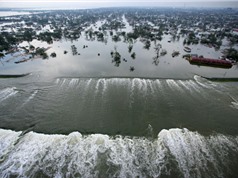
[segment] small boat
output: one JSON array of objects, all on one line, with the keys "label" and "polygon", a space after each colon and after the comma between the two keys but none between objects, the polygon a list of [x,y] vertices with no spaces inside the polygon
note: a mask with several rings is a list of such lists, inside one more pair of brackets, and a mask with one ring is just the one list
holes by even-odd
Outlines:
[{"label": "small boat", "polygon": [[191,52],[191,48],[190,48],[186,46],[184,47],[184,51],[190,53]]},{"label": "small boat", "polygon": [[22,60],[14,62],[15,64],[24,63],[22,62],[27,62],[29,60],[25,59],[23,60]]}]

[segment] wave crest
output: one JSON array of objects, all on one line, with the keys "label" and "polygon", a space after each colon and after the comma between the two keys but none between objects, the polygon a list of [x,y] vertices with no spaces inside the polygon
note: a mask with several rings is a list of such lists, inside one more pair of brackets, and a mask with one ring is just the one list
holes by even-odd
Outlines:
[{"label": "wave crest", "polygon": [[58,177],[137,177],[156,177],[165,176],[172,177],[176,176],[183,177],[233,177],[237,172],[234,167],[238,162],[238,138],[233,136],[227,136],[219,134],[210,136],[204,136],[196,132],[189,131],[188,129],[175,129],[163,130],[158,134],[158,138],[154,140],[141,137],[123,137],[121,136],[111,137],[107,135],[99,134],[83,135],[78,132],[74,132],[68,135],[49,135],[30,132],[21,137],[21,132],[12,131],[0,129],[0,155],[2,159],[0,162],[0,177],[8,177],[14,175],[22,177],[35,177],[39,176]]}]

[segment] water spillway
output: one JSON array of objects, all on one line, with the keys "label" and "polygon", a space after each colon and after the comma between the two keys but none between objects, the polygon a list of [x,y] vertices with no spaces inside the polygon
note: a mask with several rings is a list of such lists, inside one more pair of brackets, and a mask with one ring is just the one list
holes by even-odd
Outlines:
[{"label": "water spillway", "polygon": [[3,81],[0,90],[1,123],[0,136],[0,177],[7,177],[15,176],[20,177],[137,177],[189,177],[234,177],[237,173],[236,166],[238,162],[238,155],[237,122],[236,118],[238,109],[237,104],[238,99],[237,86],[226,83],[211,82],[196,75],[193,79],[157,79],[135,78],[93,78],[61,77],[46,81],[41,81],[33,83],[29,82],[30,78],[13,81]]}]

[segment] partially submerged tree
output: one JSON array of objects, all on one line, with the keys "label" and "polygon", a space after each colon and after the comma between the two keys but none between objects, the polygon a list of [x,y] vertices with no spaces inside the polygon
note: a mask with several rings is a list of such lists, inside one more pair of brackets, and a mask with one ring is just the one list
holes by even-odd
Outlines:
[{"label": "partially submerged tree", "polygon": [[133,46],[131,43],[128,47],[128,52],[131,53]]},{"label": "partially submerged tree", "polygon": [[0,58],[3,58],[5,55],[2,53],[0,53]]},{"label": "partially submerged tree", "polygon": [[148,50],[150,49],[151,44],[150,40],[146,40],[145,43],[145,44],[144,48]]},{"label": "partially submerged tree", "polygon": [[237,61],[238,63],[238,50],[237,50],[233,48],[229,48],[224,50],[224,55],[225,53],[226,58]]},{"label": "partially submerged tree", "polygon": [[156,44],[154,49],[155,49],[156,56],[154,57],[153,58],[153,62],[151,62],[157,66],[159,63],[159,59],[160,55],[164,55],[168,52],[166,50],[161,52],[160,54],[160,51],[162,47],[163,46],[159,43],[157,44]]},{"label": "partially submerged tree", "polygon": [[56,58],[56,53],[54,52],[49,55],[54,58],[55,56]]},{"label": "partially submerged tree", "polygon": [[135,59],[136,57],[136,55],[134,51],[131,55],[132,59]]},{"label": "partially submerged tree", "polygon": [[115,66],[118,67],[119,67],[119,66],[121,62],[121,56],[119,52],[117,52],[117,48],[115,46],[114,48],[114,53],[112,50],[111,55],[112,59],[113,57],[112,63],[115,63]]},{"label": "partially submerged tree", "polygon": [[49,58],[47,53],[44,52],[42,55],[42,59],[48,59]]},{"label": "partially submerged tree", "polygon": [[159,42],[154,48],[156,53],[156,57],[159,58],[160,54],[160,49],[161,51],[162,46]]}]

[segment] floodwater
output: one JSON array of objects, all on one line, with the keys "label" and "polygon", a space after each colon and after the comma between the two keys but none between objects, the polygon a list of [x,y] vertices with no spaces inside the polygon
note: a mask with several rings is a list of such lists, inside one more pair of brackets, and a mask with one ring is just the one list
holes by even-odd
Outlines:
[{"label": "floodwater", "polygon": [[29,15],[37,13],[40,13],[38,12],[34,12],[20,11],[0,11],[0,17],[9,17],[14,16],[25,15]]},{"label": "floodwater", "polygon": [[[153,64],[153,59],[155,55],[153,42],[149,51],[143,48],[143,43],[138,40],[134,42],[132,52],[136,52],[136,58],[132,59],[128,50],[128,43],[111,41],[109,33],[107,42],[102,42],[86,40],[84,32],[78,41],[59,41],[49,44],[37,41],[29,42],[35,46],[46,47],[51,46],[47,53],[56,52],[57,57],[46,60],[37,59],[31,60],[25,63],[15,64],[16,58],[10,54],[1,60],[0,66],[1,74],[16,74],[32,72],[27,76],[22,78],[0,79],[0,177],[138,177],[236,177],[238,161],[238,119],[238,86],[237,82],[229,83],[211,82],[199,76],[214,77],[236,77],[238,72],[236,66],[231,69],[222,69],[190,65],[182,56],[184,54],[182,45],[183,39],[169,43],[170,36],[166,34],[161,42],[163,48],[167,50],[168,54],[160,58],[158,66]],[[216,58],[222,55],[219,51],[200,45],[193,45],[192,53]],[[112,63],[111,52],[115,48],[127,62],[122,60],[118,68]],[[76,45],[79,55],[71,55],[71,45]],[[173,59],[171,55],[174,50],[179,50],[181,54]],[[134,72],[129,70],[131,66],[135,68]],[[29,43],[22,43],[26,47]],[[69,52],[63,55],[64,50]],[[87,48],[82,47],[87,44]]]}]

